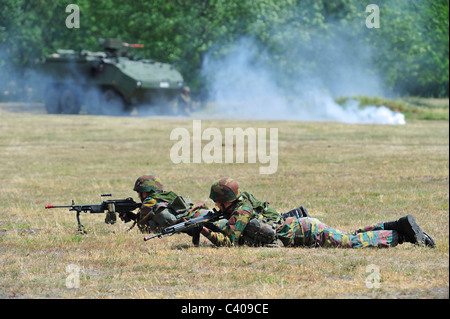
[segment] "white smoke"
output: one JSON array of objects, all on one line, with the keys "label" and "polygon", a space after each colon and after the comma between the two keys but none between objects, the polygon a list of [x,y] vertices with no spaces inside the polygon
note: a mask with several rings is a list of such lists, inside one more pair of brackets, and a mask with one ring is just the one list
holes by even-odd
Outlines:
[{"label": "white smoke", "polygon": [[[336,69],[327,71],[336,79],[335,83],[324,85],[327,74],[307,77],[303,74],[285,77],[284,85],[280,85],[280,79],[284,76],[281,71],[269,67],[270,55],[258,46],[253,40],[247,38],[237,41],[226,54],[219,57],[213,50],[207,54],[202,67],[202,75],[206,78],[209,85],[210,100],[214,106],[215,117],[269,120],[330,121],[348,123],[381,124],[405,124],[404,114],[393,112],[385,106],[380,107],[372,106],[360,108],[357,101],[351,100],[343,107],[334,101],[331,90],[335,96],[347,94],[367,94],[371,92],[379,94],[380,86],[375,76],[365,74],[362,67],[350,59],[336,58]],[[285,83],[290,83],[288,88]]]}]

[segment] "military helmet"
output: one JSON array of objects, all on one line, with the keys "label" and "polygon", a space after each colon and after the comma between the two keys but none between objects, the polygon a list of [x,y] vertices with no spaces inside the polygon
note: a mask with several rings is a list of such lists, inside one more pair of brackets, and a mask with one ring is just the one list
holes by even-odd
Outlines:
[{"label": "military helmet", "polygon": [[156,176],[151,174],[152,175],[144,175],[138,178],[135,183],[133,190],[138,192],[140,193],[145,192],[149,193],[154,192],[158,192],[158,193],[163,191],[163,186],[160,179]]},{"label": "military helmet", "polygon": [[240,197],[240,192],[238,182],[230,178],[223,178],[211,186],[210,197],[214,202],[223,203],[232,202]]}]

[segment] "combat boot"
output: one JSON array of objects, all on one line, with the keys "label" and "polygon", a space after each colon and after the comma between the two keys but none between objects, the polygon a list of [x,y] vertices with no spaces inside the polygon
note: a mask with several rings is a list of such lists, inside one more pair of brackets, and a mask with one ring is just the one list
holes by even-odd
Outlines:
[{"label": "combat boot", "polygon": [[384,230],[394,230],[398,232],[399,236],[399,243],[408,242],[415,244],[423,245],[425,243],[424,238],[424,233],[421,228],[417,224],[413,216],[412,215],[408,215],[401,218],[396,221],[384,223]]},{"label": "combat boot", "polygon": [[424,244],[429,247],[434,248],[435,248],[435,244],[434,240],[430,235],[425,232],[423,232],[424,236]]}]

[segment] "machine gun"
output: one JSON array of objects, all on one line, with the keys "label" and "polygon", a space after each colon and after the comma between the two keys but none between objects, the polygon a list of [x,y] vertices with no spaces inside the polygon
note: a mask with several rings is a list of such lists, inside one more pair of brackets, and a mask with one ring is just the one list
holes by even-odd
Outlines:
[{"label": "machine gun", "polygon": [[116,213],[122,214],[123,213],[127,213],[139,208],[142,204],[134,201],[131,197],[124,199],[119,199],[103,200],[103,197],[108,197],[113,196],[110,194],[100,194],[101,204],[94,204],[76,205],[72,199],[72,205],[49,205],[45,206],[46,209],[57,208],[69,208],[69,211],[76,211],[76,216],[78,224],[78,231],[85,233],[84,227],[81,223],[80,218],[80,212],[88,213],[102,213],[106,212],[105,223],[110,224],[114,224],[116,221]]},{"label": "machine gun", "polygon": [[[207,224],[209,224],[224,217],[221,211],[218,211],[214,208],[213,210],[209,210],[206,214],[186,221],[162,228],[161,232],[151,236],[145,237],[143,241],[147,241],[156,237],[161,238],[173,235],[173,234],[181,232],[187,232],[198,229],[199,226],[208,225],[208,229],[211,226]],[[198,231],[191,233],[194,245],[198,245],[199,237],[200,233]]]},{"label": "machine gun", "polygon": [[110,57],[128,56],[129,55],[128,48],[142,48],[145,46],[141,44],[132,44],[124,42],[120,39],[114,38],[100,38],[102,39],[98,39],[98,41],[99,45],[103,47]]}]

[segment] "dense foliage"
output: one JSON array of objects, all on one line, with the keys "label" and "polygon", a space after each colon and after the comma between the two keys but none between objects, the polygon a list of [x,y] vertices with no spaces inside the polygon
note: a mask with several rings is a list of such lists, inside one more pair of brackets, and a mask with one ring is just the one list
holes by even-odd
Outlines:
[{"label": "dense foliage", "polygon": [[[4,83],[5,76],[14,72],[23,74],[36,58],[52,52],[58,48],[82,48],[100,50],[96,39],[107,37],[119,37],[130,43],[142,43],[146,46],[136,54],[166,62],[174,63],[194,90],[202,87],[205,82],[201,72],[202,64],[207,54],[221,55],[243,37],[250,38],[262,48],[260,58],[283,75],[280,83],[299,73],[310,74],[325,72],[332,66],[343,62],[343,68],[351,69],[351,61],[339,61],[341,56],[363,58],[366,68],[361,71],[378,75],[388,90],[404,95],[437,96],[448,96],[449,79],[449,0],[378,0],[380,19],[380,28],[367,28],[366,19],[371,13],[366,11],[366,7],[374,1],[348,0],[191,0],[145,0],[125,1],[114,0],[92,1],[84,0],[72,1],[80,7],[80,28],[67,29],[66,24],[68,1],[30,0],[0,0],[0,81]],[[339,81],[338,74],[330,74],[330,81]]]}]

